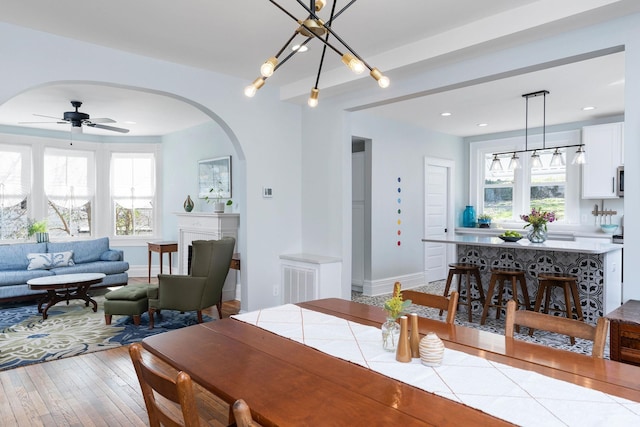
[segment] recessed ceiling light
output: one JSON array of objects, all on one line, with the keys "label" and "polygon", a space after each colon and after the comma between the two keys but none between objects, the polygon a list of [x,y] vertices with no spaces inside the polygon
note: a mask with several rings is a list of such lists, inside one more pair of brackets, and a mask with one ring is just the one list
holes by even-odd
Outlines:
[{"label": "recessed ceiling light", "polygon": [[447,117],[452,115],[452,113],[448,112],[442,112],[440,115],[444,117]]},{"label": "recessed ceiling light", "polygon": [[299,45],[294,45],[292,48],[293,51],[305,52],[309,49],[308,48],[306,45],[302,46],[298,44]]},{"label": "recessed ceiling light", "polygon": [[583,111],[587,111],[594,110],[597,108],[593,106],[586,106],[582,108]]},{"label": "recessed ceiling light", "polygon": [[479,127],[484,127],[488,126],[488,123],[480,123],[476,125]]}]

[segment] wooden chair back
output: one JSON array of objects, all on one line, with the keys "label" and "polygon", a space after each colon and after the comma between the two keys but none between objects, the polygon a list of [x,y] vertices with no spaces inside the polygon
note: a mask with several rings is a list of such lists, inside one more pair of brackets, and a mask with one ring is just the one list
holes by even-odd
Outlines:
[{"label": "wooden chair back", "polygon": [[[139,342],[129,345],[129,352],[139,381],[149,418],[150,427],[168,426],[173,427],[191,427],[200,425],[191,377],[187,373],[179,371],[175,380],[154,369],[144,362],[142,355],[142,346]],[[156,400],[154,392],[180,405],[182,413],[183,422],[177,419],[159,405]]]},{"label": "wooden chair back", "polygon": [[261,425],[254,421],[251,414],[250,409],[246,402],[242,399],[239,399],[234,402],[232,406],[232,410],[235,421],[235,426],[240,427],[261,427]]},{"label": "wooden chair back", "polygon": [[459,293],[455,291],[451,292],[449,297],[410,290],[401,291],[403,300],[407,299],[411,300],[413,304],[434,308],[447,311],[446,323],[452,324],[454,322],[457,311]]},{"label": "wooden chair back", "polygon": [[596,358],[603,358],[608,326],[608,319],[603,317],[598,319],[597,326],[593,326],[582,321],[563,317],[555,316],[543,313],[525,310],[517,310],[515,301],[511,300],[507,303],[507,309],[505,331],[505,337],[513,337],[515,325],[523,326],[535,329],[540,329],[556,333],[589,340],[593,341],[592,356]]}]

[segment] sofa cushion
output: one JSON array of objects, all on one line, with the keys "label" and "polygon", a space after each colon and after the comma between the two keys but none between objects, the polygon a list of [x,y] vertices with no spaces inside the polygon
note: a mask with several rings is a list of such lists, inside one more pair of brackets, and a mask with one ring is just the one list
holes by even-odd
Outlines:
[{"label": "sofa cushion", "polygon": [[[22,270],[10,271],[3,271],[0,275],[0,288],[7,286],[25,284],[28,280],[41,277],[52,276],[54,273],[49,270],[26,270],[26,268]],[[2,293],[0,293],[0,298],[2,298]]]},{"label": "sofa cushion", "polygon": [[103,238],[88,240],[80,240],[65,242],[53,243],[51,242],[47,243],[47,252],[59,252],[73,250],[74,252],[74,260],[76,264],[80,264],[89,262],[98,261],[103,253],[109,250],[109,239],[105,237]]},{"label": "sofa cushion", "polygon": [[0,245],[0,271],[22,270],[26,271],[29,262],[27,258],[27,254],[32,253],[42,253],[47,252],[47,243],[28,243],[22,244],[14,244]]},{"label": "sofa cushion", "polygon": [[118,250],[108,250],[101,254],[100,259],[100,260],[105,261],[118,261],[122,260],[122,251]]},{"label": "sofa cushion", "polygon": [[57,275],[65,274],[84,273],[103,273],[107,275],[122,273],[129,269],[129,263],[125,261],[96,261],[82,264],[76,263],[75,265],[66,267],[58,267],[51,270]]},{"label": "sofa cushion", "polygon": [[70,266],[74,265],[73,256],[73,251],[63,251],[65,252],[45,253],[29,253],[27,256],[29,263],[27,267],[28,270],[41,269],[50,269],[56,267]]}]

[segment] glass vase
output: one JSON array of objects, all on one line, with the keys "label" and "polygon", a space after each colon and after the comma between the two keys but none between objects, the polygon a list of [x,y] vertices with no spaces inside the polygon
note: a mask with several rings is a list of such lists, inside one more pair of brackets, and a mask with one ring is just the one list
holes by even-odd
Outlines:
[{"label": "glass vase", "polygon": [[546,241],[547,239],[547,232],[544,227],[545,226],[540,226],[536,227],[532,225],[527,235],[528,240],[533,243],[542,243]]},{"label": "glass vase", "polygon": [[397,347],[400,330],[400,326],[393,318],[389,317],[381,326],[382,335],[383,349],[390,352],[395,352]]}]

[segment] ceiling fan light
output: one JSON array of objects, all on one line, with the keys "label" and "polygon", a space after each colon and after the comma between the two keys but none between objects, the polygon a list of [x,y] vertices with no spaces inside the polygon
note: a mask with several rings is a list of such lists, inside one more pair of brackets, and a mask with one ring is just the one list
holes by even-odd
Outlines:
[{"label": "ceiling fan light", "polygon": [[71,129],[71,133],[80,134],[82,134],[83,133],[81,125],[78,125],[72,124]]},{"label": "ceiling fan light", "polygon": [[356,74],[361,74],[366,69],[363,63],[353,55],[349,53],[342,54],[342,62],[348,67]]},{"label": "ceiling fan light", "polygon": [[572,165],[573,164],[581,165],[586,163],[586,159],[585,152],[582,145],[580,146],[579,146],[572,161]]},{"label": "ceiling fan light", "polygon": [[249,85],[245,87],[244,92],[245,96],[252,98],[256,93],[258,89],[259,89],[264,85],[265,81],[264,77],[259,77],[255,80]]},{"label": "ceiling fan light", "polygon": [[538,155],[537,151],[534,151],[531,157],[531,168],[534,169],[538,169],[543,167],[539,154]]},{"label": "ceiling fan light", "polygon": [[497,155],[494,155],[494,157],[490,166],[489,170],[492,171],[503,171],[503,168],[500,160]]},{"label": "ceiling fan light", "polygon": [[315,88],[312,88],[307,102],[309,107],[313,108],[317,106],[318,104],[319,89]]},{"label": "ceiling fan light", "polygon": [[264,77],[268,77],[272,76],[275,70],[275,68],[279,60],[275,57],[270,57],[268,60],[263,63],[260,69],[261,75]]},{"label": "ceiling fan light", "polygon": [[550,162],[550,166],[555,167],[560,167],[565,165],[565,163],[563,155],[559,150],[559,148],[556,148],[553,154]]},{"label": "ceiling fan light", "polygon": [[386,88],[389,86],[390,82],[389,78],[383,75],[377,68],[373,68],[370,72],[370,75],[377,81],[379,86],[382,88]]}]

